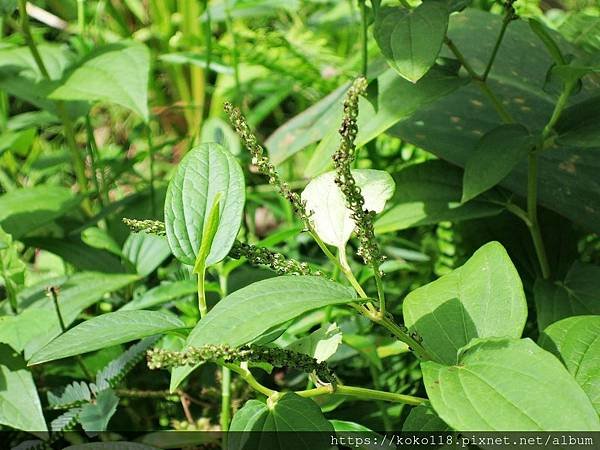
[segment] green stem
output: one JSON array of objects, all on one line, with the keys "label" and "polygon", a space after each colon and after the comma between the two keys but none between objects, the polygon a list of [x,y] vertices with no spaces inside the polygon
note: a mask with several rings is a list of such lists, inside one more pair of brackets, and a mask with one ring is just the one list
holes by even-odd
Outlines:
[{"label": "green stem", "polygon": [[499,35],[496,41],[490,58],[482,76],[481,77],[482,81],[486,81],[493,64],[497,55],[500,46],[505,34],[508,24],[512,21],[513,17],[512,9],[508,9],[504,17]]},{"label": "green stem", "polygon": [[423,360],[431,360],[433,359],[421,344],[421,343],[416,340],[408,333],[397,325],[394,321],[387,317],[377,316],[379,317],[372,318],[372,320],[389,330],[393,334],[401,341],[405,343]]},{"label": "green stem", "polygon": [[537,208],[537,191],[538,155],[534,152],[530,152],[528,159],[528,180],[527,203],[527,210],[529,222],[528,226],[531,234],[535,249],[542,273],[543,279],[548,279],[550,275],[550,269],[538,221]]},{"label": "green stem", "polygon": [[249,370],[247,364],[248,363],[243,363],[239,366],[229,363],[224,363],[223,365],[239,375],[248,385],[258,392],[268,397],[269,397],[277,393],[277,391],[268,388],[257,381]]},{"label": "green stem", "polygon": [[231,386],[231,372],[229,368],[223,366],[222,371],[222,379],[221,402],[220,423],[221,427],[221,431],[227,431],[229,428],[230,419],[231,403],[231,394],[230,390]]},{"label": "green stem", "polygon": [[445,43],[476,84],[478,85],[480,89],[489,99],[503,122],[508,123],[514,123],[515,121],[499,99],[496,96],[487,84],[485,79],[478,75],[468,62],[464,56],[452,41],[447,37],[445,37]]},{"label": "green stem", "polygon": [[374,277],[377,289],[379,302],[379,312],[383,317],[386,313],[386,308],[385,293],[382,280],[380,273],[379,265],[374,263],[373,265]]},{"label": "green stem", "polygon": [[338,385],[334,388],[333,384],[303,391],[297,391],[296,394],[307,398],[336,393],[335,394],[360,398],[366,400],[376,400],[399,403],[417,406],[427,401],[427,399],[418,397],[400,394],[381,391],[373,389],[352,386]]},{"label": "green stem", "polygon": [[577,83],[566,83],[565,86],[556,103],[551,116],[548,122],[545,126],[542,132],[542,141],[546,141],[546,140],[552,133],[554,127],[559,119],[576,84]]},{"label": "green stem", "polygon": [[361,16],[361,57],[361,67],[362,67],[361,71],[363,76],[366,77],[368,68],[368,32],[367,13],[366,0],[358,0],[360,8]]},{"label": "green stem", "polygon": [[85,118],[86,131],[88,143],[87,148],[93,174],[92,179],[97,192],[98,200],[102,209],[104,206],[103,189],[100,182],[99,178],[99,172],[103,175],[102,171],[99,171],[97,165],[97,151],[95,139],[93,135],[93,129],[91,124],[91,120],[88,113]]},{"label": "green stem", "polygon": [[232,44],[231,53],[234,72],[235,87],[236,91],[235,97],[237,102],[240,102],[241,98],[241,89],[239,67],[239,56],[237,42],[237,38],[235,33],[233,29],[233,21],[231,16],[230,5],[230,0],[225,0],[225,19],[227,31],[230,33],[232,40]]},{"label": "green stem", "polygon": [[207,314],[207,307],[205,289],[205,269],[203,266],[202,269],[197,275],[197,285],[198,295],[199,311],[202,320]]},{"label": "green stem", "polygon": [[[60,119],[63,123],[66,141],[71,151],[76,177],[83,195],[87,192],[87,179],[85,173],[85,165],[77,147],[73,125],[64,105],[63,101],[56,101],[57,112]],[[49,74],[33,38],[30,28],[28,15],[26,9],[26,0],[19,0],[19,10],[21,21],[21,29],[27,45],[40,72],[46,80],[50,80]],[[87,197],[83,201],[83,205],[86,212],[91,213],[91,206]]]},{"label": "green stem", "polygon": [[154,180],[155,176],[154,169],[154,149],[150,124],[148,122],[147,127],[147,142],[149,153],[149,162],[150,178],[149,176],[150,191],[151,209],[153,217],[157,216],[156,215],[155,195]]},{"label": "green stem", "polygon": [[85,27],[85,0],[77,0],[77,17],[79,33],[84,37],[86,32]]}]

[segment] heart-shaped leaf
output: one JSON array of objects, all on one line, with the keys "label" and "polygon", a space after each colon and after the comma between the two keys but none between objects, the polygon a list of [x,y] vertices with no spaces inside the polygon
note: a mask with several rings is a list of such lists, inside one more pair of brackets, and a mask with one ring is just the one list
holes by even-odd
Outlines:
[{"label": "heart-shaped leaf", "polygon": [[586,394],[558,360],[551,354],[542,349],[529,339],[481,339],[463,349],[458,365],[446,366],[430,361],[422,364],[423,376],[428,396],[436,412],[453,429],[464,431],[590,431],[600,429],[600,420]]},{"label": "heart-shaped leaf", "polygon": [[504,247],[499,242],[491,242],[482,247],[462,266],[434,281],[411,292],[404,300],[403,309],[405,324],[412,331],[416,331],[423,339],[423,345],[436,360],[449,365],[457,362],[457,351],[474,338],[497,337],[520,338],[527,316],[527,305],[520,278]]},{"label": "heart-shaped leaf", "polygon": [[414,9],[383,7],[378,9],[374,27],[374,36],[382,52],[391,66],[403,77],[412,82],[418,81],[433,65],[440,51],[448,25],[449,10],[445,3],[438,1],[423,2],[423,3]]}]

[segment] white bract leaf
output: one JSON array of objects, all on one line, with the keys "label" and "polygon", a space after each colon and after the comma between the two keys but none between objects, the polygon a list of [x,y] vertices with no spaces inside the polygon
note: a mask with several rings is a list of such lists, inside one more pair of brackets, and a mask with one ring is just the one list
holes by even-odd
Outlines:
[{"label": "white bract leaf", "polygon": [[[335,183],[335,171],[330,171],[319,176],[310,182],[303,191],[301,197],[306,203],[307,210],[311,213],[311,222],[318,236],[326,243],[341,248],[345,246],[355,228],[355,224],[351,216],[351,211],[346,207],[344,197],[340,189]],[[385,203],[393,194],[395,187],[394,179],[386,172],[370,169],[358,169],[351,171],[357,185],[360,189],[365,200],[364,209],[371,211],[380,212],[384,209]]]}]

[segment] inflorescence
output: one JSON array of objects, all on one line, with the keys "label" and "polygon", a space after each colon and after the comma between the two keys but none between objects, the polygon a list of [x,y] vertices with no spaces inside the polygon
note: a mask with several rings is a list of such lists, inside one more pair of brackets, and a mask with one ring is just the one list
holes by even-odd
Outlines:
[{"label": "inflorescence", "polygon": [[123,218],[122,221],[126,225],[135,233],[139,232],[143,232],[160,236],[166,235],[165,226],[164,222],[153,220],[139,220],[135,219]]},{"label": "inflorescence", "polygon": [[365,91],[367,87],[367,80],[363,77],[359,77],[352,85],[348,91],[343,106],[343,119],[339,131],[341,138],[341,143],[339,148],[332,157],[336,173],[335,182],[342,192],[346,200],[346,205],[352,212],[351,216],[356,225],[356,233],[360,243],[358,253],[366,264],[378,267],[383,259],[375,238],[373,222],[375,213],[364,209],[364,198],[351,172],[351,166],[356,156],[356,148],[355,141],[358,131],[357,123],[359,98]]},{"label": "inflorescence", "polygon": [[291,367],[308,373],[313,372],[322,383],[335,383],[336,379],[334,374],[325,362],[319,362],[308,355],[281,348],[272,348],[248,345],[236,349],[226,345],[205,345],[207,346],[189,348],[183,351],[172,351],[161,349],[152,349],[147,352],[148,368],[156,369],[199,364],[209,361],[217,361],[225,363],[246,362],[265,362],[275,367]]},{"label": "inflorescence", "polygon": [[228,102],[225,102],[224,108],[236,132],[252,156],[252,162],[257,168],[260,173],[267,177],[270,184],[278,188],[280,194],[290,202],[295,212],[302,221],[306,223],[309,216],[306,210],[305,204],[301,199],[299,194],[291,189],[288,183],[281,179],[274,166],[270,161],[263,148],[250,128],[245,118],[239,109]]},{"label": "inflorescence", "polygon": [[269,250],[269,249],[252,245],[246,244],[236,240],[232,248],[229,253],[230,258],[238,259],[244,256],[251,265],[262,265],[267,266],[280,275],[314,275],[318,276],[322,275],[322,271],[312,271],[307,263],[301,262],[291,259],[287,259],[283,254]]}]

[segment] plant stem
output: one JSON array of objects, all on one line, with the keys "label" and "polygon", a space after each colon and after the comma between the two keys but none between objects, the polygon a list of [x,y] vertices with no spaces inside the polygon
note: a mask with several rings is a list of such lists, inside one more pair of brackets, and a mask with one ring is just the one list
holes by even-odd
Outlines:
[{"label": "plant stem", "polygon": [[503,122],[508,123],[514,123],[515,121],[493,92],[486,83],[486,80],[479,76],[467,61],[464,56],[452,41],[447,37],[445,37],[445,43],[468,73],[474,82],[478,85],[480,89],[489,99]]},{"label": "plant stem", "polygon": [[381,391],[373,389],[359,387],[340,385],[335,386],[331,385],[327,385],[312,389],[303,391],[297,391],[296,394],[303,397],[312,397],[330,394],[336,394],[355,397],[367,400],[377,400],[407,404],[415,406],[427,401],[427,399],[418,397],[400,394]]},{"label": "plant stem", "polygon": [[[231,415],[231,370],[227,367],[222,367],[221,399],[221,406],[220,419],[221,431],[228,431]],[[222,298],[227,296],[228,287],[227,284],[227,275],[223,273],[222,266],[219,266],[219,282]]]},{"label": "plant stem", "polygon": [[553,129],[561,115],[573,90],[577,83],[566,83],[564,88],[560,95],[554,108],[551,116],[548,122],[545,126],[542,132],[542,146],[546,139],[553,133]]},{"label": "plant stem", "polygon": [[241,87],[240,83],[239,62],[239,56],[237,42],[237,38],[235,33],[233,29],[233,21],[231,16],[230,5],[230,0],[225,0],[225,14],[226,30],[230,33],[232,40],[231,54],[232,58],[232,63],[234,70],[234,75],[236,94],[235,92],[236,101],[239,102],[241,101]]},{"label": "plant stem", "polygon": [[257,381],[249,370],[247,363],[242,363],[238,366],[234,364],[228,363],[224,363],[223,365],[239,375],[251,387],[258,392],[269,397],[277,393],[277,391],[268,388]]},{"label": "plant stem", "polygon": [[149,179],[150,189],[150,193],[151,209],[153,217],[157,216],[156,215],[155,195],[154,180],[155,176],[154,171],[154,149],[150,124],[148,122],[147,127],[147,142],[149,154],[149,165],[150,175]]},{"label": "plant stem", "polygon": [[93,130],[89,114],[87,114],[85,118],[86,131],[88,143],[87,148],[93,174],[92,175],[92,179],[97,192],[98,200],[102,209],[104,206],[103,191],[98,177],[97,158],[97,152],[96,143],[93,134]]},{"label": "plant stem", "polygon": [[85,29],[85,0],[77,0],[77,14],[78,30],[82,37],[85,37],[86,30]]},{"label": "plant stem", "polygon": [[508,25],[513,19],[513,15],[512,8],[509,9],[508,8],[504,17],[499,35],[496,41],[489,61],[481,77],[482,81],[486,81],[495,59],[500,46],[505,34]]},{"label": "plant stem", "polygon": [[548,279],[550,275],[550,269],[538,221],[537,208],[537,190],[538,156],[535,152],[531,151],[528,157],[528,180],[527,203],[527,210],[529,222],[528,226],[531,234],[535,249],[542,273],[543,279]]},{"label": "plant stem", "polygon": [[[54,286],[50,286],[48,289],[54,305],[56,314],[57,316],[62,333],[65,333],[67,330],[63,317],[61,313],[58,301],[58,288]],[[82,371],[86,377],[90,380],[94,380],[94,376],[92,374],[86,366],[82,359],[81,355],[77,355],[76,360]]]},{"label": "plant stem", "polygon": [[382,316],[385,316],[386,312],[386,308],[385,293],[379,267],[378,264],[373,264],[374,277],[378,294],[379,304],[379,311]]},{"label": "plant stem", "polygon": [[371,319],[375,322],[381,325],[387,329],[401,341],[405,343],[423,360],[432,360],[432,358],[421,344],[415,339],[404,329],[399,326],[392,320],[386,316],[384,317],[379,316],[379,317]]},{"label": "plant stem", "polygon": [[[85,173],[85,165],[77,147],[73,125],[65,107],[63,101],[55,101],[58,115],[64,126],[65,137],[68,145],[71,151],[76,176],[81,192],[85,195],[87,191],[87,179]],[[50,80],[49,74],[33,38],[29,24],[29,20],[26,9],[26,0],[19,0],[19,10],[21,21],[21,29],[27,45],[40,72],[45,79]],[[84,198],[82,205],[87,213],[91,213],[91,206],[88,198]]]},{"label": "plant stem", "polygon": [[367,13],[366,0],[358,0],[360,8],[361,18],[361,57],[361,71],[363,76],[366,77],[368,68],[368,34]]},{"label": "plant stem", "polygon": [[207,309],[205,289],[205,269],[203,266],[201,272],[197,273],[197,285],[198,295],[199,311],[202,320],[207,314]]}]

